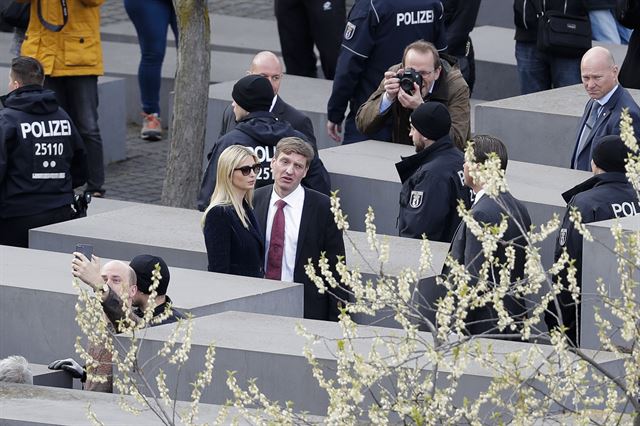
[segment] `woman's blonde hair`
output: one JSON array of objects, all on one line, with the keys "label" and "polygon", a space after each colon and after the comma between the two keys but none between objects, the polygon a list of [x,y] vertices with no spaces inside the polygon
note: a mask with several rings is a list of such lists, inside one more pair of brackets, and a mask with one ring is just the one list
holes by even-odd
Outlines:
[{"label": "woman's blonde hair", "polygon": [[[218,160],[216,179],[216,185],[210,201],[209,205],[205,211],[202,220],[202,226],[204,226],[205,218],[212,207],[219,205],[232,205],[245,228],[249,228],[249,221],[242,204],[238,202],[234,196],[233,182],[233,174],[236,168],[248,157],[253,158],[255,164],[259,162],[258,158],[251,149],[240,145],[232,145],[225,149],[220,156]],[[252,208],[253,188],[245,194],[244,199]]]}]

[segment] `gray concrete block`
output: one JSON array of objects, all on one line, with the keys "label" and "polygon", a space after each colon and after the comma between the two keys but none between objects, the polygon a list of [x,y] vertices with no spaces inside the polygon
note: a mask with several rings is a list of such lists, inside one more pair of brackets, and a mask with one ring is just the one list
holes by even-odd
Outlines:
[{"label": "gray concrete block", "polygon": [[488,25],[500,27],[514,28],[514,15],[512,2],[507,2],[503,0],[483,0],[481,3],[475,25],[476,27]]},{"label": "gray concrete block", "polygon": [[[490,100],[502,99],[520,95],[520,91],[515,54],[515,42],[514,38],[515,32],[513,25],[507,25],[484,23],[483,15],[479,14],[477,25],[470,35],[473,40],[476,64],[476,81],[473,94],[474,98]],[[503,10],[493,16],[500,22],[505,22],[500,16],[504,11],[505,5],[511,10],[511,4],[500,0],[494,0],[487,3],[483,2],[482,10]],[[626,46],[605,44],[594,41],[594,45],[603,45],[611,51],[617,63],[621,64],[626,54]],[[499,7],[493,4],[498,2],[504,4]],[[511,12],[511,22],[513,22],[513,13]]]},{"label": "gray concrete block", "polygon": [[[359,143],[347,145],[320,151],[320,156],[330,174],[333,190],[338,190],[344,212],[349,215],[351,229],[360,231],[364,229],[364,217],[368,206],[372,206],[376,214],[376,225],[379,233],[390,235],[398,235],[396,226],[399,207],[399,197],[401,186],[395,167],[401,156],[408,156],[415,152],[414,147],[377,141],[365,141]],[[507,181],[512,194],[526,204],[534,223],[539,225],[549,220],[555,212],[562,216],[566,206],[561,193],[588,178],[590,173],[514,161],[510,161],[507,170]],[[542,244],[543,258],[545,265],[551,265],[555,240],[553,236]],[[511,149],[509,155],[511,159]]]},{"label": "gray concrete block", "polygon": [[73,389],[73,379],[71,375],[65,371],[61,370],[49,370],[46,364],[39,364],[29,363],[29,367],[33,375],[33,384],[37,386],[45,386],[70,389]]},{"label": "gray concrete block", "polygon": [[[582,289],[582,296],[580,338],[581,347],[592,349],[600,349],[601,345],[594,316],[596,309],[600,310],[600,315],[606,320],[610,321],[613,326],[613,330],[611,336],[614,344],[629,347],[629,343],[624,342],[620,335],[619,327],[623,324],[611,313],[610,305],[605,306],[605,301],[597,292],[597,280],[602,279],[605,285],[607,297],[620,300],[622,296],[620,285],[621,281],[618,271],[617,257],[614,251],[615,241],[611,232],[612,227],[619,223],[626,237],[635,235],[636,239],[640,230],[640,216],[627,217],[588,224],[587,227],[593,236],[594,242],[583,241]],[[627,270],[637,281],[638,273],[638,264],[627,268]],[[634,291],[636,302],[640,299],[640,288],[636,286]]]},{"label": "gray concrete block", "polygon": [[[99,118],[98,123],[101,130],[101,134],[103,145],[104,165],[108,164],[126,159],[126,130],[125,107],[125,80],[118,78],[101,76],[98,80],[98,93],[99,99],[98,114]],[[6,66],[0,66],[0,76],[3,77],[4,81],[8,81],[10,67]]]},{"label": "gray concrete block", "polygon": [[[329,339],[326,344],[317,344],[312,348],[327,378],[335,377],[335,341],[343,337],[337,323],[231,312],[195,320],[192,338],[192,352],[187,364],[182,368],[178,385],[178,399],[187,399],[191,391],[188,383],[193,382],[198,371],[202,370],[206,347],[211,341],[215,342],[216,352],[215,368],[219,371],[235,371],[237,382],[245,387],[247,379],[256,378],[257,387],[271,400],[292,401],[296,411],[306,411],[316,415],[325,414],[328,401],[327,394],[318,385],[303,354],[305,339],[295,333],[296,324],[300,323],[311,333]],[[464,398],[474,400],[490,383],[495,373],[471,361],[461,377],[458,389],[453,396],[453,404],[461,404]],[[150,330],[140,352],[140,360],[157,354],[172,329],[170,325],[157,327]],[[363,338],[354,341],[356,352],[366,356],[371,344],[370,338],[377,336],[401,335],[401,331],[368,326],[358,326],[358,335]],[[205,390],[202,397],[204,402],[216,404],[225,402],[231,395],[221,380],[214,380],[213,385]],[[500,341],[500,345],[495,350],[496,358],[499,359],[517,351],[526,352],[532,348],[532,344],[517,342]],[[620,362],[609,353],[594,354],[607,369],[619,372]],[[172,366],[162,365],[167,375],[169,389],[176,385],[176,374]],[[144,373],[150,382],[157,372],[156,365]],[[429,342],[433,341],[430,333],[420,333],[420,339]],[[536,346],[545,354],[551,354],[552,348],[548,346]],[[432,365],[426,361],[420,364],[424,372],[430,371]],[[479,339],[482,345],[495,345],[496,340]]]},{"label": "gray concrete block", "polygon": [[[210,50],[237,52],[242,53],[257,53],[263,50],[268,50],[280,55],[280,44],[276,22],[272,20],[254,19],[209,13],[209,17],[211,25],[210,44]],[[101,36],[103,41],[125,42],[134,44],[138,43],[137,35],[134,26],[130,20],[101,26]],[[167,34],[168,46],[175,46],[175,39],[170,29]]]},{"label": "gray concrete block", "polygon": [[[92,409],[103,424],[114,425],[156,426],[162,423],[147,407],[141,407],[141,413],[136,415],[123,411],[119,405],[120,395],[78,390],[4,383],[0,383],[0,424],[7,426],[78,426],[90,424],[87,414],[87,405],[91,404]],[[199,408],[199,420],[212,422],[217,416],[222,407],[210,404],[202,403]],[[178,410],[185,411],[189,408],[187,403],[180,402],[176,405]],[[230,408],[229,413],[231,419],[239,414],[237,410]],[[131,397],[124,397],[131,404],[137,406]],[[239,425],[250,425],[245,421],[239,421]]]},{"label": "gray concrete block", "polygon": [[[310,118],[313,126],[318,149],[322,149],[336,146],[335,142],[330,139],[326,131],[327,113],[327,102],[330,96],[332,88],[332,81],[289,75],[284,75],[279,93],[285,101],[299,110]],[[218,139],[220,131],[223,112],[227,105],[231,104],[232,100],[231,95],[232,88],[235,83],[245,73],[239,73],[229,81],[211,85],[209,92],[209,99],[207,121],[207,131],[205,141],[205,154],[204,165],[206,166],[206,155]],[[248,69],[249,62],[245,65]]]},{"label": "gray concrete block", "polygon": [[[498,137],[507,145],[510,159],[559,167],[570,167],[571,156],[574,148],[577,129],[588,98],[581,84],[557,89],[485,103],[476,106],[475,119],[475,134],[490,134]],[[629,90],[636,102],[640,102],[640,90]]]},{"label": "gray concrete block", "polygon": [[[74,345],[76,337],[80,335],[80,330],[75,321],[75,305],[77,298],[70,273],[71,249],[64,253],[59,253],[0,246],[0,324],[0,358],[15,354],[21,354],[31,362],[47,364],[53,360],[75,355]],[[196,316],[207,315],[230,309],[244,311],[248,310],[277,315],[302,316],[302,287],[297,284],[255,279],[179,268],[166,258],[171,271],[171,284],[168,292],[177,308]],[[133,256],[118,256],[111,256],[129,261]],[[79,238],[76,242],[91,242]],[[134,254],[158,252],[140,251]],[[103,255],[96,248],[95,255]],[[103,256],[104,263],[110,256]]]}]

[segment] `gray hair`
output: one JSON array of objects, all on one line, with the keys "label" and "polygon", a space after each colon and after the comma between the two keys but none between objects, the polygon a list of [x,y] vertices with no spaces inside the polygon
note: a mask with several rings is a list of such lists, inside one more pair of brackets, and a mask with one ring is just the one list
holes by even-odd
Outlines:
[{"label": "gray hair", "polygon": [[13,355],[0,360],[0,382],[5,382],[27,384],[33,384],[33,375],[29,367],[28,361],[22,356]]}]

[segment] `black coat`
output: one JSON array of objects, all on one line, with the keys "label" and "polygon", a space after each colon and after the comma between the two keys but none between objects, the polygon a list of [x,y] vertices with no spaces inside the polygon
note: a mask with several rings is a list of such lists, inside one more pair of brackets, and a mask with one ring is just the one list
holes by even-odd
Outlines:
[{"label": "black coat", "polygon": [[[485,194],[475,203],[471,211],[475,220],[482,224],[496,225],[500,223],[504,214],[509,215],[508,227],[495,254],[500,265],[506,261],[506,246],[514,246],[516,254],[515,266],[511,273],[510,282],[514,283],[523,278],[525,262],[524,238],[518,226],[526,231],[530,230],[531,222],[529,214],[525,206],[508,192],[499,195],[500,202],[504,207]],[[463,221],[455,232],[449,254],[463,266],[471,276],[470,286],[474,286],[485,258],[482,252],[482,246],[479,241],[466,226]],[[498,318],[497,313],[490,303],[483,307],[468,312],[466,321],[469,334],[474,335],[486,333],[498,333],[497,324]],[[522,319],[526,314],[526,308],[523,301],[508,294],[503,300],[506,308],[512,317]],[[499,282],[499,267],[492,267],[488,277],[490,282]],[[507,328],[503,333],[511,333]]]},{"label": "black coat", "polygon": [[[336,321],[339,313],[336,299],[327,294],[320,294],[315,285],[306,274],[304,268],[309,259],[317,266],[322,251],[334,270],[337,262],[337,256],[345,256],[345,249],[342,233],[334,222],[333,214],[330,210],[330,199],[324,194],[305,188],[305,196],[299,231],[294,273],[294,281],[304,285],[304,318]],[[267,227],[266,223],[273,186],[269,185],[256,190],[254,196],[255,214],[264,240]],[[342,299],[346,299],[346,295],[341,291],[331,290]],[[339,280],[337,275],[334,271],[334,276]]]},{"label": "black coat", "polygon": [[[539,12],[543,10],[543,0],[518,0],[514,0],[513,6],[514,10],[514,22],[516,30],[515,35],[515,40],[525,42],[536,42],[537,38],[538,18]],[[570,15],[585,16],[588,14],[584,4],[584,0],[566,0],[567,7],[566,13]],[[546,7],[545,11],[564,11],[565,0],[544,0]]]},{"label": "black coat", "polygon": [[633,120],[633,126],[635,130],[635,134],[640,134],[640,108],[636,103],[628,91],[619,85],[607,103],[603,107],[585,144],[579,152],[577,151],[581,133],[585,123],[587,121],[592,105],[597,101],[590,99],[587,103],[576,133],[574,150],[571,161],[570,167],[574,168],[574,160],[577,155],[577,170],[591,171],[591,161],[593,152],[597,144],[593,142],[603,136],[620,134],[620,120],[622,109],[627,107]]},{"label": "black coat", "polygon": [[[571,259],[575,259],[575,265],[578,270],[576,277],[578,286],[581,286],[581,272],[583,248],[583,238],[573,225],[569,218],[570,209],[574,207],[581,213],[582,223],[591,223],[616,218],[630,216],[640,213],[640,207],[635,190],[627,180],[624,173],[616,172],[608,172],[594,176],[564,193],[563,197],[568,204],[567,209],[558,236],[555,249],[555,260],[559,259],[565,248]],[[575,306],[570,292],[566,291],[561,293],[559,300],[564,324],[568,329],[567,335],[574,343],[578,341],[578,331]],[[557,324],[555,304],[549,304],[549,312],[545,313],[545,321],[550,329]],[[567,289],[566,271],[562,271],[559,277]]]},{"label": "black coat", "polygon": [[470,200],[470,190],[464,186],[463,168],[464,160],[463,153],[453,145],[451,138],[447,135],[419,153],[404,158],[396,165],[402,184],[399,203],[400,203],[398,226],[400,237],[420,238],[424,232],[430,241],[450,242],[457,227],[460,222],[460,218],[456,211],[458,200],[462,199],[468,207]]},{"label": "black coat", "polygon": [[640,0],[635,0],[632,8],[627,15],[625,20],[624,25],[630,28],[634,29],[630,39],[626,55],[620,71],[619,78],[620,84],[628,88],[640,89],[640,60]]},{"label": "black coat", "polygon": [[[222,152],[228,147],[235,144],[242,145],[252,149],[262,164],[262,168],[256,178],[256,188],[274,183],[271,168],[271,161],[274,156],[277,143],[284,137],[296,137],[306,140],[305,136],[293,128],[288,122],[278,121],[272,113],[264,111],[251,112],[239,122],[234,129],[220,138],[213,147],[208,156],[209,162],[204,174],[197,202],[198,209],[202,211],[208,206],[215,186],[218,160]],[[317,154],[312,161],[306,176],[302,182],[304,186],[328,195],[331,188],[329,175]]]},{"label": "black coat", "polygon": [[245,203],[244,208],[250,222],[249,229],[245,228],[232,205],[217,205],[210,209],[206,216],[203,232],[207,251],[209,271],[261,278],[264,276],[264,241],[253,212]]},{"label": "black coat", "polygon": [[54,93],[37,85],[29,85],[17,89],[1,98],[4,108],[0,110],[0,218],[6,218],[32,215],[73,204],[73,188],[85,183],[87,175],[86,153],[83,142],[78,131],[67,114],[58,104]]},{"label": "black coat", "polygon": [[466,47],[469,36],[475,25],[481,1],[479,0],[443,0],[444,12],[444,17],[448,44],[447,53],[458,57],[465,56]]},{"label": "black coat", "polygon": [[[287,103],[279,96],[277,96],[275,104],[271,111],[278,120],[288,122],[296,130],[304,134],[306,137],[307,142],[311,143],[316,152],[317,148],[313,126],[310,119],[306,115]],[[223,113],[222,123],[219,138],[235,128],[237,124],[231,103],[225,109]]]}]

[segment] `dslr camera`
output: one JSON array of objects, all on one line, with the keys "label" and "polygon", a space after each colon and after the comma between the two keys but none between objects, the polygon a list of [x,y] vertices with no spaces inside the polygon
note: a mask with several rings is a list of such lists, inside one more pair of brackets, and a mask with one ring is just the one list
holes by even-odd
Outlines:
[{"label": "dslr camera", "polygon": [[416,71],[412,68],[406,68],[402,73],[398,73],[396,76],[400,81],[400,86],[403,91],[410,95],[413,95],[414,85],[412,84],[416,83],[421,89],[423,81],[421,75]]}]

